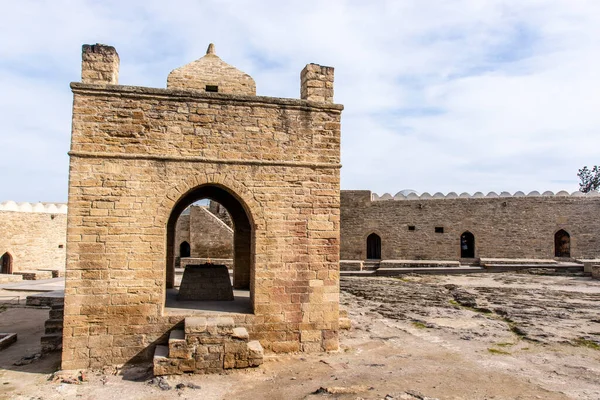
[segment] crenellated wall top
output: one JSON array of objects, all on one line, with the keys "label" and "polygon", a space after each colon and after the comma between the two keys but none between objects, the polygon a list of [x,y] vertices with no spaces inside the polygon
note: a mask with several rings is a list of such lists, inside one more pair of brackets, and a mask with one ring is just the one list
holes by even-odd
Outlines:
[{"label": "crenellated wall top", "polygon": [[17,203],[13,201],[6,201],[0,203],[0,211],[22,212],[35,213],[62,214],[67,214],[67,204],[63,203],[41,203],[43,202],[33,203],[25,202]]},{"label": "crenellated wall top", "polygon": [[587,193],[577,191],[570,193],[563,190],[556,193],[549,191],[541,193],[537,191],[533,191],[527,194],[519,190],[513,194],[504,191],[498,194],[492,191],[487,194],[480,192],[472,194],[464,192],[460,194],[453,192],[445,194],[438,192],[432,195],[426,192],[419,194],[413,191],[408,191],[404,190],[397,193],[393,197],[390,193],[386,193],[381,196],[372,192],[371,201],[397,200],[418,200],[441,199],[453,199],[462,198],[466,199],[491,198],[505,198],[528,197],[595,197],[600,196],[600,193],[594,191]]}]

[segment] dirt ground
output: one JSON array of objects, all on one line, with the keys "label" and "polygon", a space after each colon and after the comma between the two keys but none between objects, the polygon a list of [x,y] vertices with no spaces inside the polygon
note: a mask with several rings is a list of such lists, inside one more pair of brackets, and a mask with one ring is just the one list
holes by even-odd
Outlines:
[{"label": "dirt ground", "polygon": [[52,373],[59,366],[59,354],[47,356],[20,367],[13,363],[39,351],[39,340],[48,311],[39,309],[9,308],[0,313],[0,332],[18,332],[18,342],[0,353],[0,399],[316,399],[329,398],[354,399],[600,399],[600,282],[576,275],[546,275],[533,273],[476,274],[461,276],[405,276],[401,278],[341,278],[341,303],[354,324],[352,330],[341,332],[341,351],[329,354],[304,354],[270,357],[258,369],[235,371],[217,375],[177,376],[162,381],[153,380],[148,365],[127,369],[118,374],[111,370],[85,372],[85,383],[70,384],[52,380]]}]

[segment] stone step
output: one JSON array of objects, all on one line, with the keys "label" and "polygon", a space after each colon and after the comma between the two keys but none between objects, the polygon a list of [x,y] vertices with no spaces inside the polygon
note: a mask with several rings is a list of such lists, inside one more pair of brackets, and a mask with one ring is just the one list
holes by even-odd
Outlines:
[{"label": "stone step", "polygon": [[61,321],[64,317],[64,307],[63,305],[59,306],[55,306],[53,305],[49,312],[49,318],[52,319],[61,319]]},{"label": "stone step", "polygon": [[234,327],[233,319],[228,317],[188,317],[185,321],[185,330],[175,329],[170,332],[167,346],[161,345],[156,347],[153,363],[155,375],[167,375],[189,373],[218,373],[226,369],[255,367],[263,364],[264,351],[259,341],[249,341],[249,335],[247,329],[243,327]]},{"label": "stone step", "polygon": [[169,355],[169,351],[168,346],[161,345],[157,345],[155,349],[154,358],[154,360],[158,360],[167,359]]},{"label": "stone step", "polygon": [[62,349],[62,333],[55,333],[53,334],[46,334],[41,337],[41,341],[42,353],[47,353],[60,350]]},{"label": "stone step", "polygon": [[169,350],[168,346],[158,345],[155,349],[153,360],[153,371],[155,376],[170,375],[177,375],[185,373],[191,373],[196,372],[196,362],[194,358],[186,359],[169,358]]},{"label": "stone step", "polygon": [[168,342],[168,356],[171,358],[188,359],[193,357],[193,346],[188,345],[185,336],[185,332],[182,330],[173,330],[170,334]]},{"label": "stone step", "polygon": [[186,317],[185,322],[185,337],[188,345],[205,344],[223,344],[232,336],[235,323],[232,317]]},{"label": "stone step", "polygon": [[63,331],[63,319],[49,319],[45,321],[45,333],[48,334],[62,333]]},{"label": "stone step", "polygon": [[64,306],[64,291],[60,290],[61,291],[55,291],[35,294],[27,296],[26,305],[29,306],[36,306],[47,307]]}]

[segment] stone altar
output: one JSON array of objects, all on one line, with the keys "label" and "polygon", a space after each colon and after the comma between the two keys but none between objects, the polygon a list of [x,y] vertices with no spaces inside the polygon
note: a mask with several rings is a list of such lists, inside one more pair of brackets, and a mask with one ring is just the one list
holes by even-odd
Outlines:
[{"label": "stone altar", "polygon": [[186,265],[177,297],[177,301],[230,301],[234,300],[233,290],[227,266],[206,263],[199,265]]}]

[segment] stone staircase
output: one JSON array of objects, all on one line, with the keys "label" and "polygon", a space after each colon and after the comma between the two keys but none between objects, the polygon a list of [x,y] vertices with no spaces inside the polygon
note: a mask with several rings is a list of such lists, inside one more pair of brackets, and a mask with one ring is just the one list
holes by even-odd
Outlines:
[{"label": "stone staircase", "polygon": [[189,373],[218,373],[226,369],[256,367],[263,363],[263,349],[258,341],[249,341],[248,331],[242,327],[235,327],[233,318],[227,317],[186,317],[184,330],[175,330],[171,331],[167,346],[161,345],[156,347],[153,363],[155,376]]},{"label": "stone staircase", "polygon": [[49,314],[49,319],[45,321],[45,332],[41,339],[42,354],[48,353],[62,349],[63,328],[64,314],[64,298],[63,301],[55,301],[51,304]]}]

